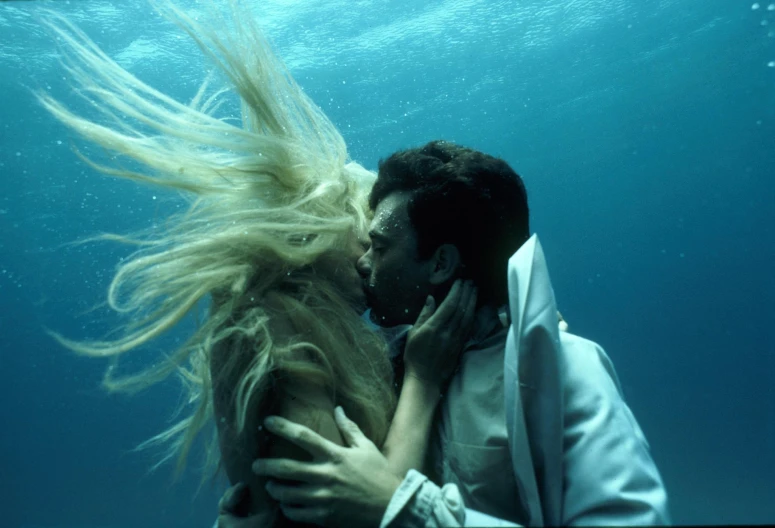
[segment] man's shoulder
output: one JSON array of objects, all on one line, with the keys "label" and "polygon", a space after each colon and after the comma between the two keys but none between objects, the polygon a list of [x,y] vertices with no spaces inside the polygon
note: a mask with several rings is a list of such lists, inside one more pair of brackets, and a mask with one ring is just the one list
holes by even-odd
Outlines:
[{"label": "man's shoulder", "polygon": [[601,361],[607,365],[611,363],[608,356],[601,345],[591,340],[563,330],[560,334],[560,341],[562,354],[566,360],[574,363],[582,361]]},{"label": "man's shoulder", "polygon": [[598,391],[606,388],[617,393],[621,392],[619,381],[612,362],[601,345],[589,339],[567,332],[561,332],[560,336],[562,360],[562,373],[567,383],[571,383],[587,387],[596,387]]},{"label": "man's shoulder", "polygon": [[597,354],[598,350],[602,351],[602,347],[597,343],[591,340],[567,331],[561,331],[559,334],[561,343],[564,349],[566,349],[571,352],[585,353],[590,353],[594,350]]},{"label": "man's shoulder", "polygon": [[[625,399],[619,379],[612,362],[601,346],[597,343],[573,334],[562,333],[560,340],[562,352],[561,371],[564,399],[564,426],[567,434],[576,435],[581,433],[588,434],[592,431],[604,436],[615,435],[622,439],[631,438],[637,439],[637,443],[648,449],[648,443]],[[625,445],[627,441],[623,440],[619,443]],[[613,427],[614,422],[619,425]],[[593,427],[589,424],[598,424]]]}]

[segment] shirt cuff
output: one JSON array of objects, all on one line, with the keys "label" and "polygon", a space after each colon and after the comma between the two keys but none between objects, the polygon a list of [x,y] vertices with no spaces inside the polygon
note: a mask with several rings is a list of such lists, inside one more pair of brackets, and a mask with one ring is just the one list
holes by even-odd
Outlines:
[{"label": "shirt cuff", "polygon": [[380,528],[426,528],[463,526],[465,521],[465,511],[463,502],[458,489],[454,484],[446,484],[443,488],[439,488],[425,476],[415,470],[410,470],[392,497],[380,524]]}]

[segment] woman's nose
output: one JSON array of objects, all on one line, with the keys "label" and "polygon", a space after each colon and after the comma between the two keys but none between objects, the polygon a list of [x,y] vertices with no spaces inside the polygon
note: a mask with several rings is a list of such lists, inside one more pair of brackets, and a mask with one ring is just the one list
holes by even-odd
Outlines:
[{"label": "woman's nose", "polygon": [[364,278],[368,278],[370,274],[371,269],[371,265],[370,250],[369,250],[357,260],[356,264],[356,268],[360,276]]}]

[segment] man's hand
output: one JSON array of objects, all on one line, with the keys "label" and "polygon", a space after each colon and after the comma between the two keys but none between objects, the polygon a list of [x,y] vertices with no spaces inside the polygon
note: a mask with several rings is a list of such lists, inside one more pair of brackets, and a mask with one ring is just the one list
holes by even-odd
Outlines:
[{"label": "man's hand", "polygon": [[260,516],[247,517],[245,505],[249,497],[249,489],[244,483],[238,483],[227,490],[219,502],[219,512],[217,528],[261,528],[260,520]]},{"label": "man's hand", "polygon": [[286,481],[297,481],[292,485],[271,480],[266,484],[269,495],[279,502],[284,515],[293,521],[311,523],[326,526],[350,526],[377,527],[394,493],[403,479],[390,471],[387,460],[373,443],[365,437],[356,424],[346,417],[341,407],[336,407],[335,420],[345,442],[345,447],[339,446],[327,440],[308,428],[279,417],[268,417],[264,425],[267,430],[301,447],[313,456],[312,463],[286,459],[258,459],[253,465],[253,471],[259,475]]}]

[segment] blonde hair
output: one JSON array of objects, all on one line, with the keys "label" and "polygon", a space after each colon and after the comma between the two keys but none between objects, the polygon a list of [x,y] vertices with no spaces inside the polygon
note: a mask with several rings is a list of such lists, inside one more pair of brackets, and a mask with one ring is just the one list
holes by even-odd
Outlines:
[{"label": "blonde hair", "polygon": [[[324,386],[378,445],[385,437],[395,403],[386,344],[347,303],[324,267],[315,265],[330,253],[343,250],[353,235],[365,232],[369,215],[366,197],[375,175],[349,160],[345,144],[335,127],[299,87],[272,52],[251,17],[230,3],[230,28],[207,29],[176,8],[167,5],[167,11],[230,82],[242,102],[241,127],[214,115],[223,99],[223,90],[211,94],[205,81],[190,104],[181,103],[148,86],[114,62],[83,33],[63,18],[53,14],[48,23],[62,44],[63,62],[78,90],[99,112],[103,119],[84,119],[44,92],[37,97],[53,115],[83,137],[147,168],[141,172],[89,162],[106,174],[176,190],[194,198],[189,210],[168,222],[161,232],[132,238],[110,234],[107,238],[137,244],[139,249],[120,266],[108,290],[108,304],[130,318],[118,340],[79,342],[54,334],[60,343],[84,355],[115,358],[144,345],[174,327],[203,300],[211,299],[209,314],[183,346],[157,365],[133,375],[119,377],[111,367],[103,380],[109,390],[133,392],[147,387],[178,371],[187,388],[191,414],[148,442],[169,444],[181,470],[197,435],[212,421],[213,411],[213,350],[221,345],[240,349],[222,363],[224,373],[240,369],[229,418],[241,431],[246,425],[250,403],[265,395],[277,373],[297,381]],[[272,322],[284,316],[304,333],[281,337]],[[208,450],[210,463],[217,459],[213,436]]]}]

